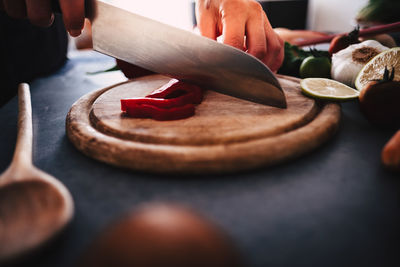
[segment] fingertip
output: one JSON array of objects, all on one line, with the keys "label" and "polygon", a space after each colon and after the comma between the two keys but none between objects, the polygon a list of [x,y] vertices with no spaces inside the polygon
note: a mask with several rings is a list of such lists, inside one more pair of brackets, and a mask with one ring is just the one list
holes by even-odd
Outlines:
[{"label": "fingertip", "polygon": [[77,37],[81,35],[82,31],[81,29],[73,29],[68,31],[71,37]]},{"label": "fingertip", "polygon": [[60,2],[60,6],[62,10],[63,14],[64,26],[65,24],[66,29],[72,37],[76,37],[80,35],[84,26],[85,14],[85,5],[84,0],[61,0]]},{"label": "fingertip", "polygon": [[64,24],[67,30],[72,37],[76,37],[80,35],[82,32],[84,24],[84,17],[80,18],[74,18],[76,19],[66,16],[64,16]]}]

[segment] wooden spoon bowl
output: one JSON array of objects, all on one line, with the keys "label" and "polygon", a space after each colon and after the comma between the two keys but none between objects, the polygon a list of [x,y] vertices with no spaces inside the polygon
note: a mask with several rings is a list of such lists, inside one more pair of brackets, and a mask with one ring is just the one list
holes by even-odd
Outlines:
[{"label": "wooden spoon bowl", "polygon": [[0,262],[14,258],[37,247],[47,241],[62,229],[71,220],[73,213],[73,202],[70,194],[63,184],[51,176],[36,168],[32,164],[32,123],[31,108],[29,88],[28,84],[21,84],[19,88],[19,111],[18,136],[16,148],[13,160],[10,166],[0,177]]}]

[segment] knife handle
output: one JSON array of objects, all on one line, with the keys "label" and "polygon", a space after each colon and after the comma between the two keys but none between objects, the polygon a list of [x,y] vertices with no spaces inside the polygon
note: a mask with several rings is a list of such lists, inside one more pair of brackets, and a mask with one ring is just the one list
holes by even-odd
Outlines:
[{"label": "knife handle", "polygon": [[[96,5],[95,0],[85,0],[85,17],[90,18],[88,19],[92,20],[95,18],[96,10]],[[60,14],[62,14],[62,10],[61,8],[58,0],[51,0],[52,8],[53,12]]]},{"label": "knife handle", "polygon": [[57,13],[62,14],[62,11],[58,0],[53,0],[51,1],[52,7],[53,12]]}]

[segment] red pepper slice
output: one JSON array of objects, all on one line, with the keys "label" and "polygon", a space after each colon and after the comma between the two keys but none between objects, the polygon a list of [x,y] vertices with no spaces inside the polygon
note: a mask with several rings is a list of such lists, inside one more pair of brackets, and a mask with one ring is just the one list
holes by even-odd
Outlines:
[{"label": "red pepper slice", "polygon": [[198,93],[194,92],[190,92],[190,93],[185,94],[178,97],[169,99],[157,98],[143,97],[145,98],[137,98],[121,99],[121,110],[124,111],[132,105],[139,105],[143,104],[152,105],[161,108],[167,108],[178,107],[183,106],[187,104],[198,104],[202,100],[198,101],[202,96],[203,95],[199,96]]},{"label": "red pepper slice", "polygon": [[157,90],[143,98],[137,98],[121,99],[121,110],[127,113],[129,116],[139,118],[152,118],[158,120],[173,120],[186,118],[194,115],[195,109],[194,104],[200,104],[203,98],[203,93],[200,87],[183,82],[173,79]]},{"label": "red pepper slice", "polygon": [[195,111],[195,108],[193,104],[187,104],[183,106],[164,109],[152,105],[144,104],[131,104],[126,110],[126,112],[129,116],[137,118],[151,118],[162,121],[169,120],[174,120],[183,119],[194,115]]},{"label": "red pepper slice", "polygon": [[177,80],[178,79],[171,79],[168,83],[164,85],[150,94],[145,97],[156,98],[161,98],[166,99],[175,98],[184,95],[188,93],[195,93],[197,98],[196,103],[200,103],[202,100],[202,89],[198,86]]}]

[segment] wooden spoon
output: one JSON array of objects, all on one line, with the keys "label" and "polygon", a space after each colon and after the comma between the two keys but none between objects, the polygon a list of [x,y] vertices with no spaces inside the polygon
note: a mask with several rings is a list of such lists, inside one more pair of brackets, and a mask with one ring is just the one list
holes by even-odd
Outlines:
[{"label": "wooden spoon", "polygon": [[0,177],[0,262],[14,258],[37,247],[47,241],[62,229],[72,218],[74,209],[72,197],[64,185],[53,177],[34,167],[32,163],[32,112],[29,87],[29,84],[20,84],[18,89],[19,101],[18,130],[18,136],[15,151],[12,162],[9,167]]}]

